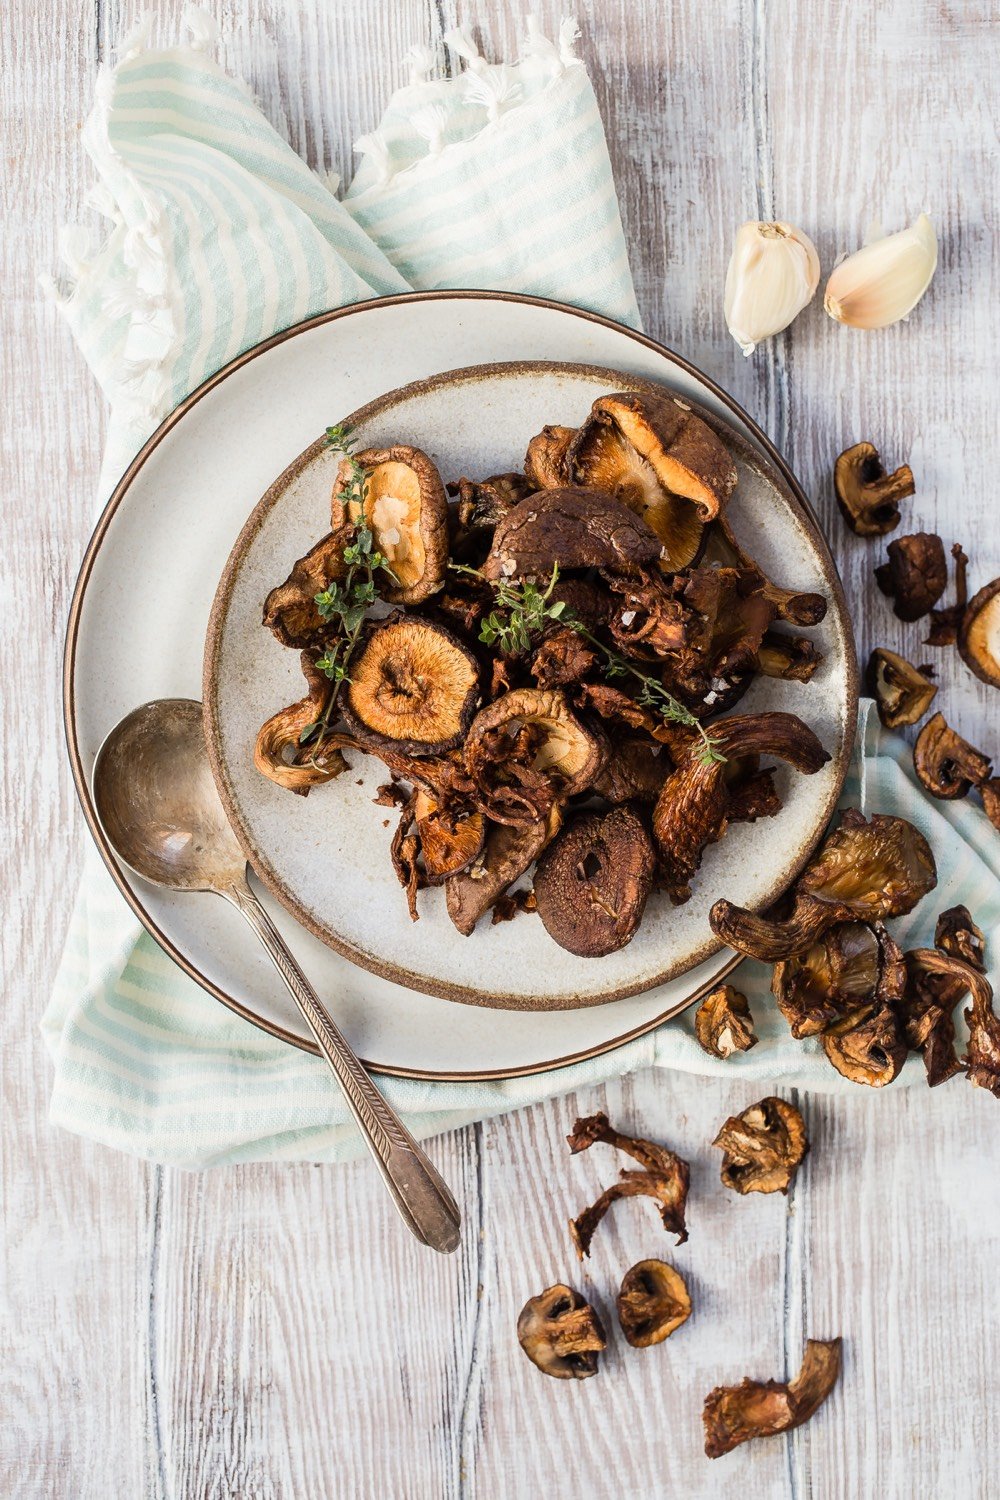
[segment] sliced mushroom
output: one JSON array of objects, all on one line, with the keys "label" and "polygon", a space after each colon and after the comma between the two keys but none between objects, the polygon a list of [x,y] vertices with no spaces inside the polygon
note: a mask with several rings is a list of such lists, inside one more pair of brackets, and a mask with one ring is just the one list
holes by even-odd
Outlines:
[{"label": "sliced mushroom", "polygon": [[577,429],[561,426],[547,425],[529,442],[524,462],[525,476],[535,490],[564,487],[569,481],[566,459],[569,448]]},{"label": "sliced mushroom", "polygon": [[[705,848],[722,836],[728,820],[729,800],[725,761],[703,759],[698,742],[694,742],[665,782],[653,814],[653,830],[666,887],[675,903],[690,898],[690,882],[700,865]],[[794,715],[782,712],[726,718],[712,725],[712,736],[722,757],[758,754],[777,756],[805,774],[815,774],[829,758],[813,731]]]},{"label": "sliced mushroom", "polygon": [[912,824],[901,818],[876,813],[868,821],[855,809],[844,811],[840,824],[826,839],[794,886],[792,908],[787,917],[775,918],[754,914],[723,899],[716,902],[709,913],[712,929],[726,944],[749,956],[773,963],[807,951],[832,925],[849,920],[873,921],[908,913],[936,883],[936,864],[926,839]]},{"label": "sliced mushroom", "polygon": [[545,1374],[555,1378],[579,1380],[588,1378],[598,1373],[599,1355],[606,1347],[605,1334],[598,1314],[579,1292],[565,1284],[555,1284],[529,1300],[520,1313],[517,1324],[518,1341],[530,1361]]},{"label": "sliced mushroom", "polygon": [[662,1260],[649,1259],[638,1262],[625,1273],[616,1302],[619,1322],[627,1341],[632,1347],[645,1348],[661,1343],[691,1316],[691,1299],[684,1279],[676,1269]]},{"label": "sliced mushroom", "polygon": [[283,788],[305,796],[312,787],[334,778],[348,768],[341,752],[343,748],[360,748],[354,737],[323,728],[320,735],[320,725],[333,685],[315,666],[313,653],[302,652],[301,667],[308,689],[306,696],[268,719],[258,733],[254,750],[254,763],[258,771]]},{"label": "sliced mushroom", "polygon": [[597,568],[628,574],[656,563],[661,553],[661,542],[645,522],[625,506],[602,491],[588,488],[559,488],[540,491],[519,502],[497,526],[489,554],[480,571],[489,580],[513,580],[550,577],[555,567],[561,572]]},{"label": "sliced mushroom", "polygon": [[949,955],[960,958],[981,972],[985,972],[985,941],[983,931],[977,926],[965,905],[957,905],[941,913],[936,922],[934,942],[936,948]]},{"label": "sliced mushroom", "polygon": [[429,884],[438,884],[468,868],[483,850],[486,836],[486,820],[481,812],[464,809],[451,810],[437,802],[426,790],[418,789],[415,796],[414,817],[426,877]]},{"label": "sliced mushroom", "polygon": [[986,976],[972,965],[957,957],[934,949],[917,949],[907,954],[908,965],[929,976],[940,975],[947,979],[961,982],[971,996],[972,1006],[963,1014],[969,1029],[968,1049],[962,1060],[969,1080],[977,1087],[983,1087],[1000,1099],[1000,1020],[993,1009],[993,989]]},{"label": "sliced mushroom", "polygon": [[465,740],[464,753],[468,773],[477,787],[482,808],[496,822],[522,824],[546,816],[556,801],[563,801],[589,788],[602,768],[608,751],[602,733],[585,725],[574,715],[562,691],[523,688],[510,691],[481,709],[472,722]]},{"label": "sliced mushroom", "polygon": [[611,1145],[639,1162],[643,1171],[622,1171],[618,1181],[603,1192],[596,1201],[570,1224],[570,1231],[580,1259],[588,1255],[592,1238],[597,1226],[613,1203],[621,1197],[648,1196],[659,1202],[661,1219],[667,1232],[676,1233],[678,1245],[686,1240],[685,1214],[690,1172],[688,1163],[671,1151],[644,1138],[630,1137],[617,1131],[602,1111],[594,1115],[578,1119],[567,1139],[571,1152],[576,1154],[599,1142]]},{"label": "sliced mushroom", "polygon": [[[448,501],[438,470],[423,450],[401,443],[385,449],[367,449],[341,462],[332,497],[334,516],[346,496],[358,465],[365,471],[363,511],[379,552],[386,558],[395,581],[385,582],[380,589],[383,597],[394,603],[416,604],[439,590],[445,577],[448,557]],[[349,520],[358,521],[357,501],[349,503]]]},{"label": "sliced mushroom", "polygon": [[868,923],[839,921],[803,952],[777,962],[772,974],[772,991],[794,1037],[798,1039],[817,1034],[873,999],[878,984],[881,956],[877,933]]},{"label": "sliced mushroom", "polygon": [[937,712],[924,725],[914,745],[914,769],[923,786],[933,796],[946,800],[955,800],[966,796],[973,786],[979,786],[990,778],[992,762],[949,727],[942,713]]},{"label": "sliced mushroom", "polygon": [[947,566],[943,544],[939,536],[926,533],[917,533],[893,540],[887,547],[888,561],[875,569],[876,580],[881,591],[894,600],[894,614],[903,621],[913,621],[927,614],[943,594],[947,583]]},{"label": "sliced mushroom", "polygon": [[731,528],[727,515],[719,515],[708,528],[705,558],[707,563],[717,562],[724,566],[735,567],[748,574],[756,574],[760,581],[759,586],[766,599],[774,605],[776,619],[800,627],[814,626],[823,620],[827,611],[827,600],[819,594],[788,589],[773,583],[740,544]]},{"label": "sliced mushroom", "polygon": [[745,1052],[757,1044],[758,1038],[754,1029],[752,1016],[746,996],[730,985],[723,984],[711,992],[701,1003],[695,1015],[695,1031],[698,1042],[709,1055],[723,1059],[729,1058],[736,1052]]},{"label": "sliced mushroom", "polygon": [[956,644],[967,604],[967,578],[968,558],[960,544],[954,543],[950,551],[955,562],[955,604],[944,607],[931,609],[930,614],[930,628],[924,643],[938,648]]},{"label": "sliced mushroom", "polygon": [[649,524],[665,548],[665,565],[671,572],[690,564],[701,550],[703,525],[721,512],[737,482],[737,471],[725,446],[708,425],[676,396],[626,392],[600,397],[593,404],[590,415],[571,441],[566,462],[572,482],[603,490],[615,496]]},{"label": "sliced mushroom", "polygon": [[349,660],[349,678],[341,700],[344,720],[362,743],[377,751],[384,748],[412,756],[440,754],[461,743],[471,723],[480,692],[478,663],[470,650],[442,625],[419,617],[396,614],[367,627]]},{"label": "sliced mushroom", "polygon": [[547,817],[530,824],[512,825],[488,824],[483,851],[467,869],[447,879],[445,885],[447,912],[455,927],[465,936],[471,935],[477,923],[532,865],[561,826],[561,810],[557,803]]},{"label": "sliced mushroom", "polygon": [[757,653],[757,667],[762,676],[777,679],[810,682],[823,659],[814,642],[804,637],[792,637],[780,632],[767,630]]},{"label": "sliced mushroom", "polygon": [[975,675],[991,686],[1000,687],[1000,577],[978,591],[965,610],[958,633],[958,648],[966,664]]},{"label": "sliced mushroom", "polygon": [[885,1086],[895,1080],[905,1063],[908,1047],[898,1019],[890,1006],[878,1005],[870,1008],[861,1018],[849,1017],[832,1025],[822,1036],[821,1043],[829,1061],[840,1074],[852,1082],[878,1088]]},{"label": "sliced mushroom", "polygon": [[919,949],[906,954],[907,983],[901,1006],[901,1010],[907,1041],[912,1048],[920,1052],[923,1058],[928,1085],[934,1088],[964,1070],[958,1059],[955,1046],[956,1034],[953,1013],[956,1006],[966,993],[968,986],[961,974],[928,968],[919,957]]},{"label": "sliced mushroom", "polygon": [[316,595],[327,589],[331,583],[345,578],[346,566],[343,560],[343,551],[354,535],[354,525],[341,524],[323,538],[304,556],[295,563],[287,579],[268,593],[263,610],[263,623],[284,646],[302,647],[317,639],[328,628],[316,605]]},{"label": "sliced mushroom", "polygon": [[705,1451],[709,1458],[717,1458],[752,1439],[788,1432],[809,1420],[831,1393],[839,1377],[841,1362],[841,1339],[827,1341],[807,1340],[801,1369],[795,1378],[787,1382],[743,1380],[739,1386],[717,1387],[706,1398],[704,1407]]},{"label": "sliced mushroom", "polygon": [[571,820],[539,860],[534,885],[538,913],[547,932],[559,946],[581,957],[599,957],[620,950],[632,939],[640,924],[653,879],[656,857],[648,834],[639,817],[628,807],[617,807],[605,815],[587,813]]},{"label": "sliced mushroom", "polygon": [[836,460],[834,475],[835,490],[839,508],[850,529],[859,536],[881,536],[893,531],[901,520],[898,502],[913,495],[915,488],[911,467],[905,464],[887,475],[874,446],[867,442],[860,442],[842,452]]},{"label": "sliced mushroom", "polygon": [[712,1144],[724,1151],[720,1177],[724,1185],[740,1194],[781,1192],[786,1194],[809,1147],[804,1121],[799,1111],[792,1104],[773,1096],[768,1096],[725,1122]]},{"label": "sliced mushroom", "polygon": [[869,688],[875,700],[880,720],[887,728],[895,728],[916,723],[928,709],[938,689],[927,674],[929,669],[919,669],[913,666],[900,655],[885,648],[876,648],[870,655],[867,672]]}]

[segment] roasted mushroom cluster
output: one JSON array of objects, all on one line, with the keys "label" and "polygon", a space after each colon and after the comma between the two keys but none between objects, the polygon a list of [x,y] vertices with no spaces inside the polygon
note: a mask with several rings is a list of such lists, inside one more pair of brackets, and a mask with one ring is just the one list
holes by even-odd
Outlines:
[{"label": "roasted mushroom cluster", "polygon": [[[789,712],[720,716],[735,706],[757,674],[808,682],[821,658],[804,630],[823,619],[825,599],[771,581],[737,542],[725,514],[738,474],[722,439],[687,404],[667,394],[624,392],[601,396],[579,429],[546,426],[531,440],[520,471],[446,485],[426,452],[404,443],[354,453],[344,429],[330,429],[330,444],[342,454],[333,488],[330,530],[267,596],[263,622],[283,644],[300,652],[307,693],[260,729],[254,761],[264,775],[300,795],[343,772],[350,751],[380,757],[392,779],[378,799],[401,807],[390,856],[415,920],[420,889],[443,885],[448,914],[466,936],[489,911],[497,921],[534,909],[555,943],[580,956],[608,955],[632,940],[652,890],[661,886],[675,903],[688,899],[706,847],[721,838],[730,822],[772,816],[780,807],[769,761],[780,760],[809,775],[829,758],[810,728]],[[533,894],[522,884],[535,866]]]}]

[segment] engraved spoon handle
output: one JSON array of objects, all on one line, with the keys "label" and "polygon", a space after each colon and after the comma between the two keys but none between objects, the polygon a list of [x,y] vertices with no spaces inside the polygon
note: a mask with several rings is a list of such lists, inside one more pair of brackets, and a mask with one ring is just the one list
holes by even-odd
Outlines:
[{"label": "engraved spoon handle", "polygon": [[400,1214],[416,1237],[439,1252],[451,1252],[459,1245],[461,1217],[455,1200],[430,1160],[377,1089],[296,962],[275,925],[244,878],[218,892],[235,905],[257,935],[298,1006],[321,1051],[339,1081],[346,1100]]}]

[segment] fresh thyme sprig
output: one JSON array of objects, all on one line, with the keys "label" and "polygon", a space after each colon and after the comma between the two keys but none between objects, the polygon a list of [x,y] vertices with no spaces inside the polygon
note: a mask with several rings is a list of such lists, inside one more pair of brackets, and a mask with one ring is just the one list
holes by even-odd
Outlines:
[{"label": "fresh thyme sprig", "polygon": [[377,548],[364,509],[367,485],[367,473],[353,456],[353,433],[344,423],[326,428],[327,445],[342,451],[347,466],[346,479],[340,494],[347,516],[353,517],[353,540],[343,548],[342,558],[347,567],[344,579],[332,582],[314,597],[320,617],[334,628],[335,636],[315,665],[335,684],[321,716],[306,727],[298,738],[301,746],[313,741],[312,764],[327,731],[341,687],[350,680],[348,673],[349,659],[358,639],[368,610],[377,598],[376,574],[381,572],[396,581],[388,560]]},{"label": "fresh thyme sprig", "polygon": [[584,623],[567,608],[566,602],[552,599],[559,575],[557,563],[544,590],[532,581],[513,583],[508,580],[485,580],[480,570],[455,563],[448,565],[454,570],[490,582],[497,607],[480,622],[479,638],[486,644],[496,644],[505,654],[518,654],[529,650],[533,640],[550,622],[557,622],[575,631],[601,654],[608,677],[631,677],[641,684],[636,701],[668,721],[696,730],[702,741],[700,757],[705,763],[724,763],[726,759],[713,738],[694,714],[669,692],[658,678],[641,670],[633,661],[614,650],[592,633]]}]

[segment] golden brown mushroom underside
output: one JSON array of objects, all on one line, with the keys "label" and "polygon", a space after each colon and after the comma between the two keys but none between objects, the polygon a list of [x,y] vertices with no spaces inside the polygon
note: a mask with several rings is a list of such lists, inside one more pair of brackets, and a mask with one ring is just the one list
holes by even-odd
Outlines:
[{"label": "golden brown mushroom underside", "polygon": [[812,1417],[831,1392],[839,1376],[841,1361],[841,1339],[827,1341],[807,1340],[802,1365],[798,1374],[789,1382],[743,1380],[739,1386],[715,1388],[706,1399],[703,1414],[706,1455],[716,1459],[750,1439],[787,1432],[801,1425]]}]

